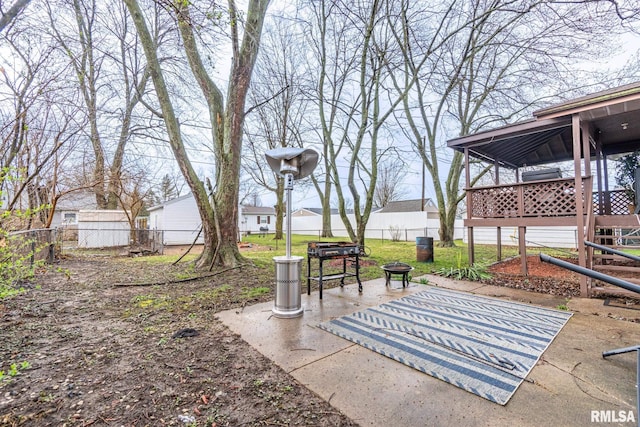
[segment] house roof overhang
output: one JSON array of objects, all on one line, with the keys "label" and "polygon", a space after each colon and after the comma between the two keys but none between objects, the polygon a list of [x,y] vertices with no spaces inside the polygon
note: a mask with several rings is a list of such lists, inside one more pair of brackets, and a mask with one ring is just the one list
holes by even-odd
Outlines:
[{"label": "house roof overhang", "polygon": [[241,215],[275,215],[275,208],[271,207],[254,206],[242,205],[241,208]]},{"label": "house roof overhang", "polygon": [[[471,156],[492,163],[496,162],[502,166],[514,168],[573,160],[572,116],[578,115],[581,121],[588,124],[594,136],[601,144],[603,154],[608,155],[630,152],[640,148],[640,82],[583,97],[534,112],[534,118],[523,122],[450,140],[448,142],[449,147],[462,152],[468,147]],[[595,156],[595,147],[591,145],[590,157]]]}]

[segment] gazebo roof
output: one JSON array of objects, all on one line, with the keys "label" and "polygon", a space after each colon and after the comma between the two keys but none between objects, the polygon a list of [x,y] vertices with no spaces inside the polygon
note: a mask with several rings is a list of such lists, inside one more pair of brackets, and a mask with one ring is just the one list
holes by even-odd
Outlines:
[{"label": "gazebo roof", "polygon": [[[605,155],[629,152],[640,148],[640,82],[632,84],[592,94],[534,112],[534,118],[523,122],[454,139],[448,141],[448,146],[461,152],[468,147],[471,156],[493,163],[497,161],[500,165],[512,168],[573,160],[572,115],[578,114],[581,121],[588,122],[602,145],[602,150]],[[593,145],[590,155],[594,155],[595,151]]]}]

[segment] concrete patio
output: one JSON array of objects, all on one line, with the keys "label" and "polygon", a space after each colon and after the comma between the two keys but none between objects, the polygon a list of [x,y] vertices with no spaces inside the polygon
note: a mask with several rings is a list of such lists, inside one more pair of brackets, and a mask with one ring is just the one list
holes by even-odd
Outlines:
[{"label": "concrete patio", "polygon": [[428,275],[428,285],[413,282],[404,290],[398,281],[393,281],[391,287],[386,287],[384,278],[365,282],[363,293],[358,295],[357,284],[325,290],[321,302],[317,292],[302,295],[303,316],[292,319],[280,319],[272,316],[273,302],[218,313],[220,320],[251,345],[333,406],[362,426],[535,426],[638,425],[636,406],[636,352],[602,358],[601,352],[640,344],[640,324],[626,320],[640,318],[640,311],[633,308],[606,306],[603,300],[574,298],[567,305],[574,314],[505,407],[493,403],[317,328],[319,323],[419,291],[428,286],[436,286],[552,308],[567,302],[564,298],[469,282],[455,281]]}]

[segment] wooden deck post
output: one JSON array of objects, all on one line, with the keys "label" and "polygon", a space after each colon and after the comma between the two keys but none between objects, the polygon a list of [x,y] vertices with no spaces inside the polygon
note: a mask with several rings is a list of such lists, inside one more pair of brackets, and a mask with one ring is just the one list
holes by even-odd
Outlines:
[{"label": "wooden deck post", "polygon": [[[576,224],[578,232],[578,262],[581,267],[586,268],[586,247],[584,243],[584,232],[585,228],[584,213],[584,194],[582,182],[581,151],[582,146],[581,133],[581,123],[579,114],[572,114],[572,132],[573,146],[574,168],[575,196],[576,214]],[[581,297],[589,297],[587,277],[580,274],[580,291]],[[585,157],[590,159],[590,151],[585,151]],[[587,140],[587,148],[588,146],[588,135],[583,135]]]},{"label": "wooden deck post", "polygon": [[519,226],[518,229],[519,252],[521,259],[521,272],[523,276],[528,276],[527,258],[526,245],[526,227],[522,226]]},{"label": "wooden deck post", "polygon": [[[475,261],[474,245],[473,236],[473,229],[472,225],[467,227],[468,239],[468,259],[469,265],[473,265]],[[470,158],[469,154],[469,150],[466,146],[464,149],[465,167],[465,188],[469,189],[471,184],[470,175],[470,168],[469,164]],[[472,205],[472,198],[467,190],[466,195],[467,213],[467,219],[471,219],[473,206]]]},{"label": "wooden deck post", "polygon": [[[501,261],[502,259],[502,243],[501,245],[502,235],[501,228],[499,225],[497,228],[497,261]],[[494,163],[495,173],[495,184],[498,185],[500,184],[499,169],[499,163],[497,158]]]},{"label": "wooden deck post", "polygon": [[600,138],[598,134],[596,134],[596,168],[597,180],[598,208],[597,214],[600,215],[604,214],[603,184],[602,179],[603,174],[602,165],[603,161],[602,150],[602,144]]}]

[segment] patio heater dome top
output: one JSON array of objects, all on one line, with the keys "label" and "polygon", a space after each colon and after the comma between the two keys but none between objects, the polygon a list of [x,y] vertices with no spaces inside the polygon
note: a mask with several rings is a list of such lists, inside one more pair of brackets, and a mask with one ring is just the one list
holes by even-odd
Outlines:
[{"label": "patio heater dome top", "polygon": [[282,147],[267,151],[265,155],[267,162],[272,170],[282,177],[288,174],[293,175],[294,179],[297,180],[304,178],[311,174],[317,165],[319,158],[318,152],[312,149],[289,147]]}]

